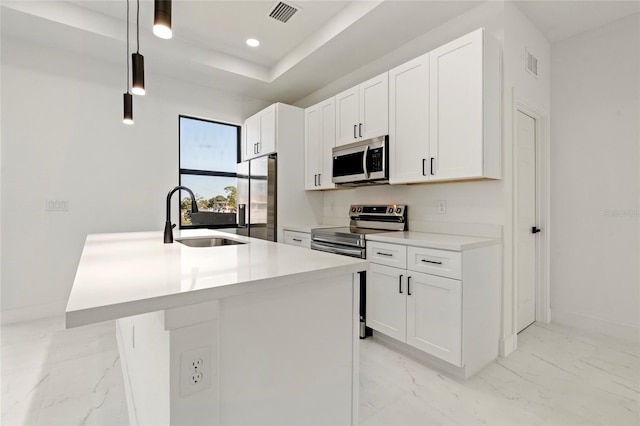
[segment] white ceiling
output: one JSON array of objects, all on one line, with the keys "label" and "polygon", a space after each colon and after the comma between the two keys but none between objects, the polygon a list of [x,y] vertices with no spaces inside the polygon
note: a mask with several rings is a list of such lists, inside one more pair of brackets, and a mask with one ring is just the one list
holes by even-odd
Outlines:
[{"label": "white ceiling", "polygon": [[532,21],[551,43],[575,36],[583,32],[597,28],[629,15],[640,12],[640,0],[601,0],[597,1],[581,0],[518,0],[516,3],[518,8]]},{"label": "white ceiling", "polygon": [[[271,101],[293,102],[392,51],[430,30],[480,4],[480,0],[457,1],[449,0],[402,1],[398,0],[318,1],[294,0],[293,4],[302,8],[286,25],[265,16],[275,1],[231,1],[173,0],[173,40],[162,40],[152,35],[153,0],[140,0],[140,51],[145,57],[145,68],[197,83]],[[2,37],[15,37],[37,43],[45,47],[57,47],[120,65],[124,64],[126,39],[126,0],[16,1],[2,0]],[[638,11],[639,1],[536,1],[517,1],[518,6],[552,42],[599,26]],[[257,38],[262,42],[259,48],[249,48],[244,41],[249,37]],[[130,0],[130,23],[135,24],[136,1]],[[131,24],[131,46],[135,49],[135,26]]]}]

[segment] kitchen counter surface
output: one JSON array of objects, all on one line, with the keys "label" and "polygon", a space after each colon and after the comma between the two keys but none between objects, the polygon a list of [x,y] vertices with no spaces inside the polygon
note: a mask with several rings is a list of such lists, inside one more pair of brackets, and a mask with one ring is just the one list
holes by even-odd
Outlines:
[{"label": "kitchen counter surface", "polygon": [[164,244],[162,232],[118,233],[114,234],[92,234],[87,237],[66,309],[67,327],[73,327],[150,312],[255,292],[316,279],[329,279],[334,276],[366,270],[368,266],[366,261],[210,230],[174,231],[174,237],[218,236],[234,240],[244,241],[248,244],[201,248],[188,247],[180,243]]},{"label": "kitchen counter surface", "polygon": [[328,228],[337,227],[337,225],[285,225],[282,227],[284,231],[285,230],[293,231],[298,232],[311,233],[312,228],[313,229],[320,228]]},{"label": "kitchen counter surface", "polygon": [[439,249],[455,251],[462,251],[501,243],[500,239],[483,238],[468,236],[444,234],[415,232],[413,231],[406,231],[404,232],[394,232],[371,234],[366,237],[368,241],[376,241],[388,243],[402,244],[412,246]]}]

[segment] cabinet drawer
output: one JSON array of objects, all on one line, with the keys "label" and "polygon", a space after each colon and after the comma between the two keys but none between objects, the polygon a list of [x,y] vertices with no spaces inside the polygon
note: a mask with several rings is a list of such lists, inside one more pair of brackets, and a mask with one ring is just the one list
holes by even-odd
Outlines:
[{"label": "cabinet drawer", "polygon": [[302,232],[293,231],[289,231],[285,230],[284,233],[284,243],[286,244],[293,245],[306,248],[310,248],[310,234]]},{"label": "cabinet drawer", "polygon": [[407,264],[407,246],[368,241],[367,244],[367,260],[374,263],[405,269]]},{"label": "cabinet drawer", "polygon": [[461,253],[442,250],[414,247],[407,247],[407,269],[419,272],[445,277],[457,279],[461,279]]}]

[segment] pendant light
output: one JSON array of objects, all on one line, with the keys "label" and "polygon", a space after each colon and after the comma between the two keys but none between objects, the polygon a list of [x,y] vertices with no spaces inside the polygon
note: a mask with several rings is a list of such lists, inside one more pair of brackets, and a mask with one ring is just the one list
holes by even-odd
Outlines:
[{"label": "pendant light", "polygon": [[155,0],[154,5],[154,21],[153,32],[157,37],[165,39],[172,39],[172,34],[171,18],[172,12],[172,4],[171,0]]},{"label": "pendant light", "polygon": [[127,46],[126,51],[127,71],[127,75],[126,82],[127,92],[123,94],[123,123],[130,125],[134,123],[133,118],[133,101],[131,93],[129,93],[129,0],[125,3],[127,4],[127,41],[126,39]]},{"label": "pendant light", "polygon": [[140,10],[139,5],[139,0],[137,0],[137,16],[136,20],[137,40],[137,49],[136,53],[132,54],[133,79],[132,90],[133,94],[138,95],[145,95],[144,72],[144,57],[139,52],[139,14]]}]

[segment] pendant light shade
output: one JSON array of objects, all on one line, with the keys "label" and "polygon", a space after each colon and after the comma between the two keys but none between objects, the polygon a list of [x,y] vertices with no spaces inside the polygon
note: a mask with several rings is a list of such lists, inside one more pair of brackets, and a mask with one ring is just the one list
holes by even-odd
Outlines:
[{"label": "pendant light shade", "polygon": [[136,95],[145,95],[144,70],[144,56],[138,53],[132,53],[132,71],[133,75],[132,82],[132,93]]},{"label": "pendant light shade", "polygon": [[172,4],[171,0],[155,0],[153,33],[160,38],[167,39],[172,38],[172,28],[171,24]]},{"label": "pendant light shade", "polygon": [[134,124],[133,117],[133,96],[129,93],[123,93],[124,108],[123,123],[126,124]]}]

